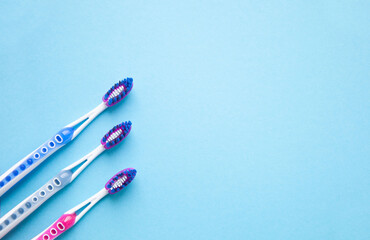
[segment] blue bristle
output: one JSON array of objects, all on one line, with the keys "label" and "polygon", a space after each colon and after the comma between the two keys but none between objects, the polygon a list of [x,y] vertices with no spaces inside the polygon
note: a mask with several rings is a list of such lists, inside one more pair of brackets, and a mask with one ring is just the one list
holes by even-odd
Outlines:
[{"label": "blue bristle", "polygon": [[8,176],[4,179],[9,182],[11,180],[11,176]]},{"label": "blue bristle", "polygon": [[21,164],[20,167],[21,170],[25,170],[26,166],[23,164]]},{"label": "blue bristle", "polygon": [[2,181],[0,181],[0,187],[4,186],[4,182]]},{"label": "blue bristle", "polygon": [[30,166],[33,162],[33,160],[32,159],[28,159],[27,162]]},{"label": "blue bristle", "polygon": [[[130,121],[126,122],[128,121],[124,122],[123,122],[115,126],[102,138],[102,142],[105,143],[105,147],[108,148],[110,148],[118,144],[119,143],[127,136],[130,129],[129,128],[129,124],[131,124],[131,122]],[[112,140],[108,142],[107,142],[110,136],[111,137],[113,133],[117,133],[117,129],[118,130],[121,129],[122,131],[117,137]]]},{"label": "blue bristle", "polygon": [[14,176],[17,176],[18,175],[18,171],[16,170],[14,170],[13,173]]}]

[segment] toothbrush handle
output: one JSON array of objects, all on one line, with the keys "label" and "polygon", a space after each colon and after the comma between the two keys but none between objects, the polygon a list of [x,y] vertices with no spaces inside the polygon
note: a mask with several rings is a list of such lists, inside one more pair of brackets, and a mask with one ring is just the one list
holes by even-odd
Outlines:
[{"label": "toothbrush handle", "polygon": [[52,196],[71,182],[72,171],[68,170],[64,170],[50,180],[43,186],[20,203],[0,219],[0,239],[4,236],[15,227],[19,224],[39,207]]},{"label": "toothbrush handle", "polygon": [[50,240],[55,239],[60,235],[70,228],[75,224],[76,217],[76,213],[71,213],[73,214],[64,214],[55,222],[49,227],[40,234],[31,240],[43,240],[47,239]]},{"label": "toothbrush handle", "polygon": [[30,154],[17,163],[2,175],[0,177],[0,197],[4,194],[14,185],[18,182],[28,174],[46,159],[60,148],[67,144],[67,143],[71,141],[74,131],[73,127],[66,127],[61,130],[50,139]]}]

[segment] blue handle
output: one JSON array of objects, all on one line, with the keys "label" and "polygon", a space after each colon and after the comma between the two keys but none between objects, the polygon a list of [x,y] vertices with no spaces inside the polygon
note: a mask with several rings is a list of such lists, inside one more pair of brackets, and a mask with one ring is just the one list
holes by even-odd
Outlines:
[{"label": "blue handle", "polygon": [[30,154],[24,158],[2,175],[0,177],[0,197],[14,185],[51,155],[59,149],[71,141],[74,133],[74,128],[68,127],[69,128],[64,128],[56,134],[50,139]]}]

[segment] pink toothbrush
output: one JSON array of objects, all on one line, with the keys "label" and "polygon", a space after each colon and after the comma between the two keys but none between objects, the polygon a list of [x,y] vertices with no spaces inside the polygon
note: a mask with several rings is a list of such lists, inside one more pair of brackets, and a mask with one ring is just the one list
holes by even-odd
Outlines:
[{"label": "pink toothbrush", "polygon": [[104,188],[96,194],[80,204],[70,210],[66,212],[55,222],[48,228],[33,239],[34,240],[48,240],[55,239],[67,230],[76,224],[86,213],[88,211],[100,200],[108,194],[114,194],[120,191],[124,188],[133,180],[136,175],[136,170],[132,168],[128,168],[119,172],[115,175],[106,183]]}]

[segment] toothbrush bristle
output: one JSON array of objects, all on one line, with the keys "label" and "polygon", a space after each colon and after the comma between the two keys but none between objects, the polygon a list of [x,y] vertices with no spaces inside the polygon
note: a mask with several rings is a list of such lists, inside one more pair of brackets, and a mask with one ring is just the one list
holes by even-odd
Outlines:
[{"label": "toothbrush bristle", "polygon": [[103,101],[108,107],[112,106],[116,104],[122,100],[129,94],[132,89],[133,85],[133,79],[131,78],[124,78],[126,79],[120,81],[111,87],[103,97]]},{"label": "toothbrush bristle", "polygon": [[109,149],[115,146],[121,142],[124,138],[126,138],[129,133],[130,133],[132,124],[131,121],[127,121],[113,127],[106,135],[105,134],[101,140],[101,144],[103,145],[105,149]]},{"label": "toothbrush bristle", "polygon": [[106,183],[105,188],[108,190],[109,194],[114,194],[120,191],[126,187],[135,177],[137,172],[135,169],[131,168],[127,168],[123,170],[114,175],[110,180]]}]

